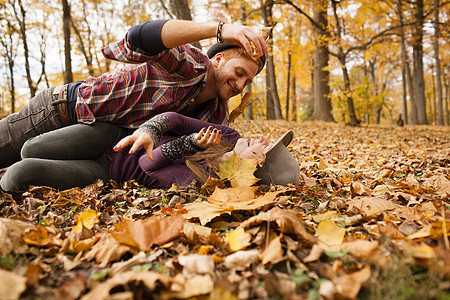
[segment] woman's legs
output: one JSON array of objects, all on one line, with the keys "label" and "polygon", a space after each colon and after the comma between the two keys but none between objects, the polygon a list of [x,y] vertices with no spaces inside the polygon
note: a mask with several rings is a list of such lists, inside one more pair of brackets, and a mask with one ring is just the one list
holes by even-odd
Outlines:
[{"label": "woman's legs", "polygon": [[108,162],[105,154],[98,158],[90,160],[54,160],[35,158],[27,158],[14,164],[8,168],[7,172],[0,178],[0,185],[3,190],[11,192],[14,191],[23,191],[27,190],[29,185],[42,186],[47,186],[59,189],[66,189],[74,187],[83,187],[89,185],[98,179],[102,179],[106,181],[109,179]]},{"label": "woman's legs", "polygon": [[108,147],[114,144],[131,132],[129,130],[104,122],[96,122],[89,125],[83,124],[76,124],[45,133],[30,139],[23,145],[21,153],[22,158],[41,158],[57,160],[95,159],[104,153]]}]

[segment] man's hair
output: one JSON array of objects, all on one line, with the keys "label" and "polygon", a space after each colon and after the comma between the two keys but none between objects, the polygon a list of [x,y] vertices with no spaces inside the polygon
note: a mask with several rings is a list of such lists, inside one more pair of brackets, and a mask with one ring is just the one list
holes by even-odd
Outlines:
[{"label": "man's hair", "polygon": [[232,58],[240,57],[244,57],[256,63],[258,67],[258,70],[262,69],[263,65],[260,59],[259,58],[255,60],[246,52],[244,48],[238,47],[234,47],[232,48],[226,49],[222,51],[221,52],[226,60],[228,60]]}]

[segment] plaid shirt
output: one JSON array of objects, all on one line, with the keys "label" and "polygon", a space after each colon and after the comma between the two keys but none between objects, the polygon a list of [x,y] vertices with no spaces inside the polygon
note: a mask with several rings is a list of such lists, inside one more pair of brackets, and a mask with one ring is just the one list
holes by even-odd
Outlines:
[{"label": "plaid shirt", "polygon": [[[122,127],[135,129],[150,118],[165,111],[182,112],[205,87],[207,70],[210,63],[209,59],[196,48],[189,45],[184,45],[163,51],[155,55],[149,55],[127,43],[126,38],[119,42],[109,45],[102,49],[103,54],[106,58],[132,64],[118,70],[110,71],[97,78],[90,77],[79,87],[77,101],[75,109],[77,114],[78,122],[90,124],[96,121],[106,121]],[[199,112],[191,116],[207,122],[228,125],[228,106],[226,101],[221,102],[216,98],[206,102]]]}]

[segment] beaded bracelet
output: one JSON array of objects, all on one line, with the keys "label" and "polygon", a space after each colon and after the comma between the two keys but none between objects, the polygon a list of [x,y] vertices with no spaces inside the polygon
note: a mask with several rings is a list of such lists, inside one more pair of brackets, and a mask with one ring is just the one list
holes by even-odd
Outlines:
[{"label": "beaded bracelet", "polygon": [[217,29],[217,42],[219,43],[223,43],[222,36],[222,27],[224,23],[223,21],[219,21]]}]

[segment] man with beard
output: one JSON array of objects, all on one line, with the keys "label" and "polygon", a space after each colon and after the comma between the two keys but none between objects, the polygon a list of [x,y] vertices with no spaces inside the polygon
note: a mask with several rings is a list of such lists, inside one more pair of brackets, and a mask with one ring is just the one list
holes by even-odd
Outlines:
[{"label": "man with beard", "polygon": [[[25,141],[38,135],[63,127],[79,123],[92,124],[97,121],[107,122],[124,128],[124,134],[133,134],[123,141],[123,145],[132,145],[130,153],[142,145],[147,151],[148,156],[152,161],[151,150],[153,144],[148,131],[153,129],[145,126],[138,129],[147,119],[166,111],[172,111],[208,122],[227,125],[228,116],[227,99],[239,94],[263,68],[267,51],[267,45],[264,38],[250,27],[231,24],[177,20],[156,20],[133,26],[122,41],[107,46],[101,50],[106,58],[129,64],[118,70],[110,71],[98,77],[90,77],[85,80],[48,88],[33,98],[24,108],[0,121],[0,168],[4,168],[20,160],[20,151]],[[206,55],[196,48],[187,43],[217,37],[217,43],[211,47]],[[92,152],[106,147],[98,132],[96,136],[86,136],[86,140],[92,147]]]}]

